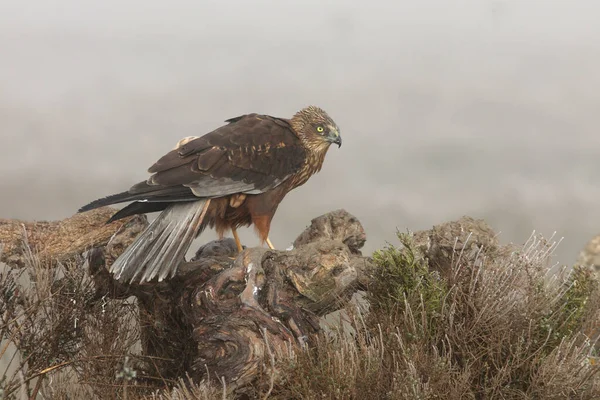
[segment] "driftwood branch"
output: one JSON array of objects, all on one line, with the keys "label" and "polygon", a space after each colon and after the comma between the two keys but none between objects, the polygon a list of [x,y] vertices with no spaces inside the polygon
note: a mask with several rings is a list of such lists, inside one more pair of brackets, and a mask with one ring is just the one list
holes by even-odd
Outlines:
[{"label": "driftwood branch", "polygon": [[296,239],[292,250],[271,251],[263,248],[248,248],[238,255],[232,238],[208,243],[201,247],[190,261],[181,264],[175,277],[168,281],[129,285],[115,281],[107,269],[119,251],[115,249],[114,240],[89,252],[89,268],[96,285],[97,297],[123,299],[133,296],[138,300],[143,353],[154,360],[152,367],[157,375],[167,379],[181,377],[187,374],[195,380],[210,378],[220,381],[224,378],[231,389],[248,383],[259,373],[266,356],[291,345],[303,347],[312,343],[320,329],[319,317],[342,307],[363,284],[368,261],[360,252],[366,238],[364,230],[356,218],[341,209],[314,219],[309,227]]}]

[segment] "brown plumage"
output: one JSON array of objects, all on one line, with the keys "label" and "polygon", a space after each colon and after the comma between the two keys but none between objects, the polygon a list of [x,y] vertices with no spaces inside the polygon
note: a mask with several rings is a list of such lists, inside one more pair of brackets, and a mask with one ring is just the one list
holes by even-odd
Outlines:
[{"label": "brown plumage", "polygon": [[322,167],[324,158],[331,143],[341,145],[339,129],[326,112],[314,105],[298,111],[290,120],[266,115],[250,114],[226,120],[227,124],[200,137],[189,137],[181,140],[176,147],[161,158],[149,169],[150,178],[131,187],[128,191],[97,200],[81,208],[80,212],[115,203],[134,201],[112,216],[110,222],[134,214],[163,211],[114,264],[111,269],[120,279],[132,281],[139,277],[142,282],[158,276],[159,281],[174,273],[193,239],[207,227],[215,228],[220,238],[230,229],[241,251],[236,229],[240,227],[254,225],[261,242],[273,247],[268,237],[271,222],[279,204],[288,192],[303,184]]}]

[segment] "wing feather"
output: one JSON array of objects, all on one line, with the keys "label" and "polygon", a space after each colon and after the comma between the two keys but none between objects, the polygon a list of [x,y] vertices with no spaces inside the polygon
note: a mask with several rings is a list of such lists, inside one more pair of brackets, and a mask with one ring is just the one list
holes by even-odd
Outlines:
[{"label": "wing feather", "polygon": [[152,174],[150,178],[133,186],[126,192],[104,198],[91,203],[81,210],[87,210],[101,206],[130,201],[155,202],[167,202],[190,201],[196,198],[213,198],[237,193],[256,194],[264,192],[279,185],[299,170],[304,164],[306,151],[301,141],[294,132],[288,120],[257,114],[248,114],[227,120],[228,124],[204,135],[186,142],[177,148],[168,152],[147,170]]},{"label": "wing feather", "polygon": [[166,187],[181,185],[191,188],[196,196],[205,197],[221,196],[241,192],[261,192],[275,187],[300,169],[303,164],[305,156],[305,149],[287,121],[264,115],[250,114],[228,120],[229,124],[221,127],[203,136],[190,141],[166,154],[149,169],[153,174],[149,180],[149,184]]}]

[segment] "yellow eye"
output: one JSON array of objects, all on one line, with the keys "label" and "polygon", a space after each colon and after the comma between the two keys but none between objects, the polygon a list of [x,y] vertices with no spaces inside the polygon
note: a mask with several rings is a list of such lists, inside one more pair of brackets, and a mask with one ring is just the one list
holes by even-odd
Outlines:
[{"label": "yellow eye", "polygon": [[317,132],[322,133],[324,130],[325,129],[321,126],[318,126],[317,128]]}]

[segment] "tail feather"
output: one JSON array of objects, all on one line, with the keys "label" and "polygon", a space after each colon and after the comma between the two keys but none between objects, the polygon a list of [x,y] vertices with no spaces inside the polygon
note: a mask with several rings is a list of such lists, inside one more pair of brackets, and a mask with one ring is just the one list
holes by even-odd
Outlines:
[{"label": "tail feather", "polygon": [[137,280],[141,283],[158,277],[158,281],[174,276],[180,263],[183,259],[192,242],[201,228],[211,199],[203,199],[195,202],[175,203],[169,206],[157,217],[115,261],[110,268],[110,272],[114,273],[116,279],[126,282]]}]

